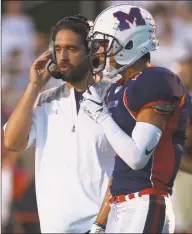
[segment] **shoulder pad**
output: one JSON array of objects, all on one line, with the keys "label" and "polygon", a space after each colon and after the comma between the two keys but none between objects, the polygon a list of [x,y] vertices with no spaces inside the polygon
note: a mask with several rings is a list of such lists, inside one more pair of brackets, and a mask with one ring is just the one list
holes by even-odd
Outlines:
[{"label": "shoulder pad", "polygon": [[146,68],[138,78],[137,78],[132,86],[132,90],[128,89],[129,94],[127,94],[129,100],[130,108],[134,111],[139,111],[142,107],[151,103],[159,102],[159,101],[175,103],[180,102],[180,101],[182,97],[185,93],[185,89],[181,81],[178,76],[169,70],[165,68],[157,67],[154,67],[150,68]]}]

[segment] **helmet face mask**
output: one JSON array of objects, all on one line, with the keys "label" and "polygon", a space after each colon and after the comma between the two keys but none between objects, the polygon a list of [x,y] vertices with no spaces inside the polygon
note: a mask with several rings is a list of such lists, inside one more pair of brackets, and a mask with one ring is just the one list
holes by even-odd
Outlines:
[{"label": "helmet face mask", "polygon": [[159,44],[156,38],[156,26],[153,18],[150,13],[143,8],[127,4],[123,4],[110,7],[106,9],[97,17],[91,30],[88,37],[89,42],[90,54],[89,53],[90,61],[90,65],[95,58],[100,59],[100,64],[96,69],[93,65],[91,68],[92,72],[97,73],[104,71],[109,71],[111,66],[110,61],[111,56],[116,63],[120,65],[119,67],[113,75],[117,74],[124,69],[130,66],[138,60],[145,54],[151,51],[158,49]]},{"label": "helmet face mask", "polygon": [[[111,57],[115,56],[118,53],[123,49],[123,47],[116,38],[111,35],[104,33],[103,33],[96,31],[88,38],[88,41],[90,52],[89,60],[92,73],[95,75],[101,72],[106,68],[107,62],[110,58]],[[97,64],[94,63],[95,59],[97,59]]]}]

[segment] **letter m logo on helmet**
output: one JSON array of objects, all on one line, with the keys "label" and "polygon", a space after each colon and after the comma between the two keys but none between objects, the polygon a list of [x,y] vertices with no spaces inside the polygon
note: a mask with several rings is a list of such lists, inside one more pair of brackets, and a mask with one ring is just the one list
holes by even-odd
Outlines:
[{"label": "letter m logo on helmet", "polygon": [[135,7],[134,7],[132,8],[131,8],[129,13],[126,13],[122,11],[118,11],[114,13],[113,12],[113,16],[117,18],[119,21],[120,22],[119,27],[120,31],[122,31],[130,28],[130,23],[133,24],[134,22],[134,20],[137,26],[146,25],[146,23],[142,16],[142,15],[139,8]]}]

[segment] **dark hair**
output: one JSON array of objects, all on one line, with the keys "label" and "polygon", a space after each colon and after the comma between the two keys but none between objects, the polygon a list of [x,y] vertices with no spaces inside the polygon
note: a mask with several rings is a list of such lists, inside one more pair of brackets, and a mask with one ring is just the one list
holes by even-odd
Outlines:
[{"label": "dark hair", "polygon": [[90,28],[88,21],[84,16],[79,15],[75,15],[75,16],[66,17],[58,22],[52,29],[51,34],[51,40],[54,41],[55,41],[57,33],[61,30],[64,29],[69,29],[76,33],[82,37],[82,40],[87,50],[88,50],[88,43],[86,39],[88,35]]},{"label": "dark hair", "polygon": [[145,54],[139,59],[141,59],[147,62],[150,62],[151,59],[150,52],[149,52]]}]

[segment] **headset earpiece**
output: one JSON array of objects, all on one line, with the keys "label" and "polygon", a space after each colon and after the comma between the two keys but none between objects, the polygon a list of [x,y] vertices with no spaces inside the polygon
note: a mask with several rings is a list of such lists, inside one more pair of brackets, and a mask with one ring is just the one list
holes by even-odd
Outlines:
[{"label": "headset earpiece", "polygon": [[51,58],[52,62],[56,64],[56,60],[54,46],[54,41],[51,40],[49,44],[48,50],[51,51]]}]

